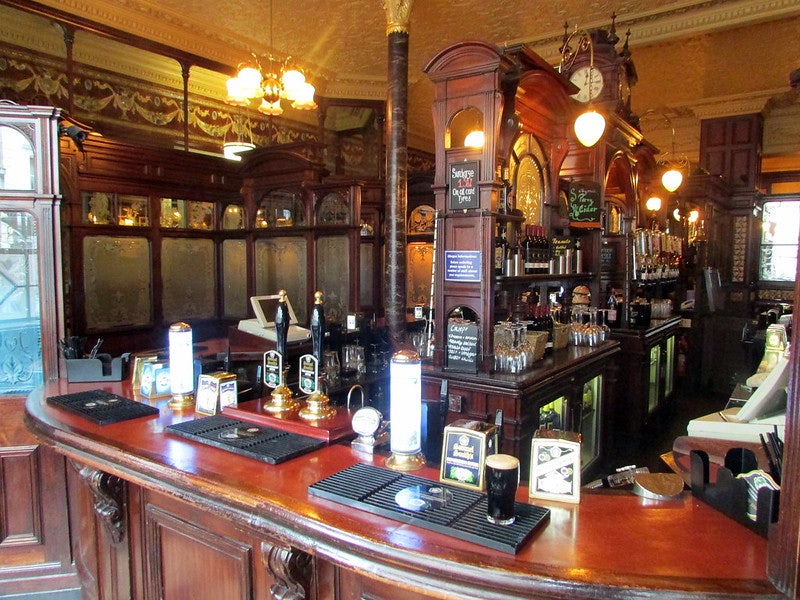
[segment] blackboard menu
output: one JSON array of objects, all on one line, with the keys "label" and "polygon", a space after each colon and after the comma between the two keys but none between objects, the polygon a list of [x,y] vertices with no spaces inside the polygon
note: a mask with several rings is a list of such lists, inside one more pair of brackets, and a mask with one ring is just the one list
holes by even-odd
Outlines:
[{"label": "blackboard menu", "polygon": [[456,371],[467,372],[477,372],[478,326],[473,323],[449,322],[447,326],[446,336],[446,368]]},{"label": "blackboard menu", "polygon": [[551,238],[551,253],[553,257],[562,256],[566,249],[575,249],[575,242],[573,238],[569,237],[561,237],[555,236]]},{"label": "blackboard menu", "polygon": [[599,228],[601,225],[601,185],[593,181],[576,181],[569,184],[568,202],[570,226],[580,228]]},{"label": "blackboard menu", "polygon": [[479,208],[478,180],[479,174],[479,160],[452,163],[449,167],[449,207],[452,210],[471,209]]}]

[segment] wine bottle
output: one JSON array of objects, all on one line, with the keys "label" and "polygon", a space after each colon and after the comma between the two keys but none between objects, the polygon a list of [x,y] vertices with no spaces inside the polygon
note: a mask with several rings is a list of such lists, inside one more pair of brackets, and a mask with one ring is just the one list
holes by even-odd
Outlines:
[{"label": "wine bottle", "polygon": [[525,228],[526,234],[524,244],[525,257],[524,268],[524,274],[529,275],[536,273],[538,265],[536,261],[536,254],[535,241],[532,232],[534,226],[530,225],[526,225]]},{"label": "wine bottle", "polygon": [[494,258],[494,271],[496,276],[502,276],[504,273],[504,266],[506,254],[506,231],[504,226],[498,225],[498,232],[495,239]]}]

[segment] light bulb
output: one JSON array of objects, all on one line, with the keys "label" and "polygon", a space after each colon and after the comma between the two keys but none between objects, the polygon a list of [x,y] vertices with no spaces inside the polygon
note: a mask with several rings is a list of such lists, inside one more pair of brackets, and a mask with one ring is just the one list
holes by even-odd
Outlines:
[{"label": "light bulb", "polygon": [[483,131],[477,130],[473,130],[467,134],[464,140],[464,147],[481,148],[484,146],[485,140],[485,136]]},{"label": "light bulb", "polygon": [[661,198],[655,196],[651,196],[653,197],[648,198],[646,202],[646,209],[654,212],[660,210],[662,202]]}]

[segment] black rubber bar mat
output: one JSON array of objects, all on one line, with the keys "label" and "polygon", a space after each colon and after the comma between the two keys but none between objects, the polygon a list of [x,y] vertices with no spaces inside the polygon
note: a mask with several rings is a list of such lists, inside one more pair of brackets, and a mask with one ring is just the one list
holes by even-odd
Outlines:
[{"label": "black rubber bar mat", "polygon": [[325,445],[325,441],[307,436],[258,425],[248,422],[219,415],[217,415],[171,425],[165,428],[166,432],[272,464],[277,464],[309,452]]},{"label": "black rubber bar mat", "polygon": [[513,524],[504,526],[490,523],[486,520],[487,503],[485,494],[370,465],[357,464],[309,486],[309,494],[338,502],[346,505],[515,555],[535,531],[549,520],[550,509],[519,502],[515,503],[516,519]]},{"label": "black rubber bar mat", "polygon": [[102,390],[90,390],[79,392],[49,397],[45,400],[50,404],[59,407],[90,420],[100,425],[110,424],[141,417],[159,414],[159,408],[145,404]]}]

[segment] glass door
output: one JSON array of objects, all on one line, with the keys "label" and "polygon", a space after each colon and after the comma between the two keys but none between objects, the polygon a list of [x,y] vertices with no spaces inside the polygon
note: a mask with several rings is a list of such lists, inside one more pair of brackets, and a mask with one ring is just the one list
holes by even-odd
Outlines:
[{"label": "glass door", "polygon": [[675,357],[675,336],[673,335],[666,339],[665,344],[664,367],[664,396],[669,397],[672,393],[674,386],[674,375],[675,367],[674,363]]},{"label": "glass door", "polygon": [[567,426],[567,420],[568,402],[566,396],[561,396],[541,406],[539,410],[539,428],[566,430]]},{"label": "glass door", "polygon": [[599,438],[600,434],[600,413],[602,389],[602,375],[598,375],[583,385],[581,404],[580,432],[582,441],[581,446],[582,469],[586,469],[592,462],[599,458],[600,450]]},{"label": "glass door", "polygon": [[650,353],[650,357],[648,377],[648,414],[652,413],[657,409],[659,401],[660,385],[661,346],[657,345],[651,348]]}]

